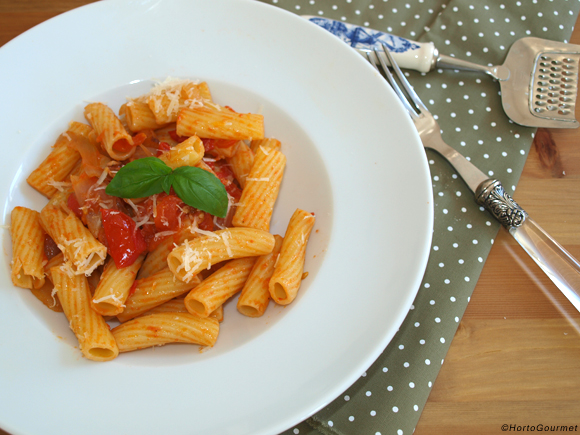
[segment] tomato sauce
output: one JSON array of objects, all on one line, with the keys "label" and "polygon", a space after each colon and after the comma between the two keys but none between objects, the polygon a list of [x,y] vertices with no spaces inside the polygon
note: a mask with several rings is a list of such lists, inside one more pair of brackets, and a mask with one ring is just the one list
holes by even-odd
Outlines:
[{"label": "tomato sauce", "polygon": [[147,245],[140,229],[137,228],[135,222],[127,215],[119,211],[106,209],[101,209],[102,221],[104,231],[108,244],[109,253],[113,259],[117,268],[121,268],[129,266],[135,262],[139,255],[147,250]]}]

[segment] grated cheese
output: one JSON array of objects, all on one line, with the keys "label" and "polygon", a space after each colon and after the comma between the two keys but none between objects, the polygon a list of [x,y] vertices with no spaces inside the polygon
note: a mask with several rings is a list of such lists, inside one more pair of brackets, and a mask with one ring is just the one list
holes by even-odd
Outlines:
[{"label": "grated cheese", "polygon": [[49,307],[55,307],[57,302],[55,296],[57,294],[58,290],[55,288],[53,288],[51,292],[51,296],[53,300],[53,304]]},{"label": "grated cheese", "polygon": [[211,231],[202,230],[193,225],[190,227],[190,231],[193,233],[197,233],[211,237],[216,238],[220,238],[218,235]]},{"label": "grated cheese", "polygon": [[269,177],[256,178],[252,178],[248,177],[247,179],[246,177],[246,181],[263,181],[267,182],[271,180],[270,179]]},{"label": "grated cheese", "polygon": [[187,271],[183,278],[182,278],[184,282],[189,282],[193,278],[194,272],[203,262],[198,251],[191,248],[187,239],[186,239],[184,243],[185,249],[183,255],[183,262],[176,270],[178,273],[181,269]]},{"label": "grated cheese", "polygon": [[217,221],[217,216],[215,216],[214,215],[213,220],[214,225],[221,229],[225,229],[227,227],[220,225]]},{"label": "grated cheese", "polygon": [[46,182],[46,184],[55,188],[61,192],[65,191],[64,187],[72,187],[72,183],[68,182],[60,181],[56,181],[52,179]]},{"label": "grated cheese", "polygon": [[221,237],[223,241],[227,251],[229,257],[233,257],[233,251],[232,253],[231,247],[227,239],[231,236],[230,235],[229,231],[224,231],[226,232],[221,233]]},{"label": "grated cheese", "polygon": [[139,214],[139,211],[136,205],[130,200],[132,199],[125,198],[124,201],[131,206],[133,210],[134,210],[136,214]]},{"label": "grated cheese", "polygon": [[178,232],[174,231],[165,231],[163,232],[159,232],[155,234],[154,239],[156,240],[160,238],[175,234]]},{"label": "grated cheese", "polygon": [[67,261],[66,261],[59,266],[60,269],[70,277],[68,278],[73,278],[75,274],[69,262]]},{"label": "grated cheese", "polygon": [[136,221],[136,226],[137,228],[143,225],[148,224],[154,224],[154,222],[150,222],[149,220],[149,216],[145,216],[141,221]]},{"label": "grated cheese", "polygon": [[108,174],[108,171],[106,167],[102,172],[97,181],[95,184],[95,186],[97,186],[101,185],[106,178]]},{"label": "grated cheese", "polygon": [[205,103],[207,105],[211,107],[212,107],[218,111],[220,111],[223,109],[220,106],[208,100],[206,100]]}]

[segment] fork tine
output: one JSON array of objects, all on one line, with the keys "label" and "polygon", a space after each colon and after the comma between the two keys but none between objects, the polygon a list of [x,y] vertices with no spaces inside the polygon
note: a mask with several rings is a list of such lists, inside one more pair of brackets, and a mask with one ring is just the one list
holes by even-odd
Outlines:
[{"label": "fork tine", "polygon": [[[411,86],[398,65],[394,59],[388,48],[386,44],[382,43],[383,50],[392,67],[405,90],[411,98],[418,109],[422,112],[429,112],[427,108]],[[381,61],[381,63],[386,70],[389,70],[386,67],[386,63],[377,55]]]},{"label": "fork tine", "polygon": [[[369,52],[366,53],[367,58],[372,65],[378,70],[383,71],[392,88],[397,94],[399,98],[409,113],[412,118],[416,118],[417,114],[415,109],[410,103],[408,99],[401,89],[398,85],[392,74],[389,69],[384,60],[379,54],[378,48],[374,48],[373,54],[374,58],[371,58],[371,53]],[[382,68],[378,67],[376,58],[380,64]]]}]

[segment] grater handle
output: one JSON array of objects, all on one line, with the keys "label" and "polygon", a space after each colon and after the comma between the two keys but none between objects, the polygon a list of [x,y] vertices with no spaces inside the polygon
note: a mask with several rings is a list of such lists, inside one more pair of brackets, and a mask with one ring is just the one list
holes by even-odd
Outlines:
[{"label": "grater handle", "polygon": [[491,66],[491,67],[481,65],[442,54],[438,54],[435,67],[439,68],[450,69],[454,69],[486,73],[496,80],[504,81],[509,79],[510,73],[508,68],[502,65]]}]

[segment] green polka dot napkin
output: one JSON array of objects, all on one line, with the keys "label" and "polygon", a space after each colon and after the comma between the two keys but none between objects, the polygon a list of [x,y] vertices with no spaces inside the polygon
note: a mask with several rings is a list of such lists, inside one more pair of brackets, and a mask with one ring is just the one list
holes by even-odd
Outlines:
[{"label": "green polka dot napkin", "polygon": [[[402,435],[412,433],[467,305],[499,227],[498,223],[475,203],[471,193],[451,167],[434,152],[427,151],[433,185],[435,218],[432,250],[422,285],[412,307],[394,339],[368,371],[336,400],[302,423],[288,430],[284,434]],[[262,0],[300,15],[315,15],[373,28],[423,42],[432,41],[442,53],[485,65],[502,64],[510,46],[519,38],[532,36],[566,42],[570,36],[580,8],[578,0],[267,0]],[[512,123],[503,112],[498,84],[484,74],[437,70],[426,74],[409,72],[408,77],[417,92],[438,120],[445,141],[463,154],[484,172],[501,180],[507,192],[513,194],[530,148],[535,130]]]}]

